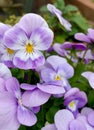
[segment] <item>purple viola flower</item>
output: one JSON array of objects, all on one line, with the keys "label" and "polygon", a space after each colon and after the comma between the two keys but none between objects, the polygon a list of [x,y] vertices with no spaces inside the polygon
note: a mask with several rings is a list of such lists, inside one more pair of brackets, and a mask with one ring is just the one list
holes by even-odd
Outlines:
[{"label": "purple viola flower", "polygon": [[37,87],[41,90],[48,93],[53,94],[64,94],[66,90],[70,88],[70,86],[68,82],[68,79],[72,77],[74,73],[74,71],[71,65],[67,63],[66,59],[63,58],[55,55],[48,57],[44,65],[44,66],[41,67],[39,71],[40,71],[41,83],[36,85],[38,86]]},{"label": "purple viola flower", "polygon": [[50,12],[57,17],[61,25],[65,27],[67,29],[65,30],[71,31],[71,26],[72,26],[69,21],[68,21],[64,18],[62,16],[62,12],[53,5],[52,4],[48,4],[47,7]]},{"label": "purple viola flower", "polygon": [[[31,14],[27,14],[22,17],[18,24],[17,24],[11,29],[10,29],[6,32],[4,37],[5,45],[11,49],[15,50],[16,52],[14,57],[13,60],[14,65],[19,68],[24,69],[35,69],[41,65],[43,65],[45,61],[45,59],[41,51],[47,50],[50,46],[53,40],[53,32],[49,29],[47,24],[45,20],[40,16],[36,14],[30,13]],[[27,25],[28,22],[28,27]]]},{"label": "purple viola flower", "polygon": [[[39,110],[39,106],[44,103],[43,102],[45,97],[38,89],[36,89],[32,91],[30,91],[30,92],[32,96],[31,102],[30,103],[30,107],[25,106],[23,97],[24,97],[24,92],[22,96],[20,89],[20,85],[16,78],[15,78],[12,77],[7,80],[6,81],[1,78],[0,79],[0,86],[1,84],[0,91],[0,130],[11,130],[12,127],[12,130],[18,130],[19,126],[22,124],[27,126],[31,126],[35,124],[37,122],[37,118],[34,113],[38,112]],[[27,96],[25,100],[29,99],[27,98]],[[40,95],[41,94],[43,95]]]},{"label": "purple viola flower", "polygon": [[4,40],[3,39],[5,32],[11,28],[11,26],[1,23],[0,24],[0,51],[1,57],[0,55],[1,59],[1,63],[2,62],[8,66],[9,67],[14,67],[13,62],[13,57],[15,53],[14,50],[11,49],[4,44]]},{"label": "purple viola flower", "polygon": [[11,77],[12,77],[11,71],[9,69],[5,64],[1,63],[0,64],[0,78],[2,78],[6,80],[7,79]]},{"label": "purple viola flower", "polygon": [[86,117],[80,114],[77,114],[79,115],[75,118],[72,112],[68,110],[64,109],[63,110],[59,110],[55,115],[54,120],[55,123],[53,124],[49,124],[42,128],[41,130],[93,130],[93,127],[89,125],[86,119]]},{"label": "purple viola flower", "polygon": [[84,77],[87,79],[91,87],[94,89],[94,72],[86,71],[88,72],[83,72],[82,75]]},{"label": "purple viola flower", "polygon": [[76,39],[83,42],[89,43],[93,43],[94,41],[94,29],[90,28],[89,27],[87,34],[81,33],[76,33],[75,35],[75,39]]},{"label": "purple viola flower", "polygon": [[81,112],[82,115],[86,116],[88,122],[93,128],[94,130],[94,110],[88,107],[86,107],[82,109]]},{"label": "purple viola flower", "polygon": [[[33,106],[34,110],[34,114],[35,113],[39,110],[39,106],[47,102],[49,99],[51,95],[47,93],[43,92],[42,91],[38,89],[36,85],[32,85],[24,83],[23,84],[22,83],[20,87],[24,90],[26,90],[22,96],[22,101],[25,106],[28,107],[32,108]],[[28,98],[28,103],[27,101]]]},{"label": "purple viola flower", "polygon": [[84,105],[85,107],[85,105],[87,102],[87,98],[86,94],[82,91],[81,91],[77,88],[71,88],[70,90],[65,93],[64,98],[64,104],[68,110],[69,110],[74,113],[74,115],[75,117],[78,113],[78,108],[82,108]]}]

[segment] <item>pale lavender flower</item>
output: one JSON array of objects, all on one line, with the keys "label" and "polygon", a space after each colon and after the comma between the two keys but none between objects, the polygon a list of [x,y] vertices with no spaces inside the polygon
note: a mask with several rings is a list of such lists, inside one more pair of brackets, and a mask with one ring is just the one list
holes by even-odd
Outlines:
[{"label": "pale lavender flower", "polygon": [[4,40],[3,39],[5,32],[11,28],[11,26],[1,23],[0,24],[0,51],[1,57],[0,55],[1,60],[0,58],[1,62],[2,62],[8,66],[9,67],[14,67],[13,62],[13,57],[15,53],[14,50],[11,49],[4,44]]},{"label": "pale lavender flower", "polygon": [[1,63],[0,64],[0,78],[2,78],[6,80],[7,79],[11,77],[12,77],[11,71],[9,69],[5,64]]},{"label": "pale lavender flower", "polygon": [[75,117],[78,113],[78,109],[81,108],[86,105],[87,101],[87,97],[85,93],[82,91],[81,91],[77,88],[71,88],[70,90],[65,93],[64,98],[64,104],[68,110],[71,110],[69,111],[73,112],[73,113]]},{"label": "pale lavender flower", "polygon": [[69,64],[67,63],[66,59],[63,58],[55,55],[48,57],[44,65],[45,66],[42,66],[40,70],[41,84],[37,84],[37,87],[41,90],[48,93],[53,94],[64,94],[66,90],[67,90],[71,87],[70,86],[68,82],[68,79],[72,77],[74,73],[73,67]]},{"label": "pale lavender flower", "polygon": [[62,16],[62,12],[53,5],[52,4],[48,4],[47,7],[50,12],[57,17],[61,25],[65,27],[67,29],[65,30],[71,31],[71,26],[72,26],[69,21],[68,21],[64,18]]},{"label": "pale lavender flower", "polygon": [[87,79],[91,87],[94,89],[94,72],[86,71],[88,72],[83,72],[81,75]]},{"label": "pale lavender flower", "polygon": [[15,50],[16,52],[14,57],[13,60],[14,65],[19,68],[24,69],[35,69],[39,66],[44,64],[45,60],[45,59],[41,51],[47,50],[50,46],[53,40],[53,32],[49,29],[47,24],[45,20],[40,16],[36,14],[31,13],[23,16],[17,25],[11,29],[10,29],[6,32],[4,37],[5,45],[11,49]]},{"label": "pale lavender flower", "polygon": [[54,124],[49,124],[42,128],[41,130],[94,130],[92,126],[88,123],[85,116],[80,114],[77,115],[77,117],[74,117],[73,113],[70,111],[66,109],[62,109],[64,110],[58,110],[60,111],[56,112],[54,119],[55,124],[54,122]]},{"label": "pale lavender flower", "polygon": [[88,107],[86,107],[82,109],[81,112],[82,115],[86,116],[88,122],[93,128],[94,130],[94,110]]},{"label": "pale lavender flower", "polygon": [[[38,112],[39,111],[39,107],[41,104],[42,103],[43,105],[44,97],[46,97],[42,94],[43,95],[39,95],[41,94],[40,90],[36,89],[32,91],[30,91],[30,92],[32,96],[31,102],[30,105],[31,105],[30,107],[26,107],[24,103],[23,104],[24,99],[23,101],[24,93],[22,96],[20,89],[20,85],[16,78],[15,78],[12,77],[7,80],[6,81],[1,78],[0,79],[0,86],[1,84],[0,89],[0,130],[18,130],[19,126],[22,124],[27,126],[31,126],[35,124],[37,120],[37,118],[34,113]],[[27,103],[28,101],[26,97]],[[35,109],[36,107],[37,109],[37,110]]]}]

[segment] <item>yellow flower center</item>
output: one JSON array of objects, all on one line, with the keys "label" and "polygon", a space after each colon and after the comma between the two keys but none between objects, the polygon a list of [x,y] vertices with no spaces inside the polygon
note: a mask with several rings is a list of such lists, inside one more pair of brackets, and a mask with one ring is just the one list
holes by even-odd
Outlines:
[{"label": "yellow flower center", "polygon": [[69,104],[70,108],[73,108],[75,104],[74,101],[71,101]]},{"label": "yellow flower center", "polygon": [[14,52],[14,50],[7,48],[8,55],[9,54],[13,54]]},{"label": "yellow flower center", "polygon": [[32,53],[34,51],[34,47],[33,44],[28,43],[26,46],[26,52],[28,53]]},{"label": "yellow flower center", "polygon": [[61,78],[58,74],[55,78],[55,80],[61,80]]}]

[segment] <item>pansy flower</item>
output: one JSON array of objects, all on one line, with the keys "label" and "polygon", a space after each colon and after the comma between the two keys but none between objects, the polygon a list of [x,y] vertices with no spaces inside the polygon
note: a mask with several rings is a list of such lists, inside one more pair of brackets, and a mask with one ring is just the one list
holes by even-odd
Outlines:
[{"label": "pansy flower", "polygon": [[14,67],[13,62],[13,57],[15,53],[16,52],[12,49],[11,49],[4,44],[4,40],[3,39],[5,32],[11,28],[11,26],[1,23],[0,24],[0,51],[1,57],[0,55],[1,60],[0,58],[1,62],[2,62],[8,66],[9,67]]},{"label": "pansy flower", "polygon": [[54,124],[49,124],[42,128],[41,130],[93,130],[93,128],[87,121],[85,116],[80,114],[77,115],[77,117],[74,117],[73,113],[71,111],[64,109],[63,110],[59,110],[58,113],[57,111],[54,117]]},{"label": "pansy flower", "polygon": [[[45,94],[42,92],[37,88],[32,89],[29,92],[31,95],[30,102],[28,97],[27,99],[28,93],[28,92],[25,92],[25,97],[24,99],[24,94],[22,94],[20,89],[20,85],[17,79],[13,77],[11,77],[5,81],[4,79],[0,78],[0,130],[11,130],[12,127],[12,130],[18,130],[19,126],[22,124],[27,126],[31,126],[35,124],[37,122],[37,118],[35,114],[36,113],[40,110],[39,109],[40,105],[45,103],[49,98],[50,97],[49,94]],[[29,105],[27,106],[26,107],[24,103],[25,101],[28,102]]]},{"label": "pansy flower", "polygon": [[57,17],[61,25],[65,27],[67,29],[65,30],[71,31],[71,27],[72,25],[68,22],[70,21],[68,21],[64,18],[62,16],[62,12],[53,5],[52,4],[48,4],[47,7],[50,12]]},{"label": "pansy flower", "polygon": [[70,90],[65,93],[64,98],[64,104],[68,110],[69,110],[74,113],[74,115],[75,117],[78,113],[78,109],[83,107],[83,105],[84,107],[87,102],[87,98],[86,94],[82,91],[81,91],[77,88],[71,88]]},{"label": "pansy flower", "polygon": [[66,90],[67,90],[71,87],[70,86],[68,82],[68,79],[72,77],[74,73],[74,71],[71,65],[67,63],[67,60],[61,57],[54,55],[49,57],[48,57],[44,65],[44,66],[41,67],[40,71],[41,83],[36,85],[38,86],[37,87],[41,90],[48,93],[53,94],[64,94]]},{"label": "pansy flower", "polygon": [[53,32],[49,29],[47,24],[45,20],[39,15],[31,13],[23,16],[17,25],[5,33],[4,39],[5,43],[5,45],[11,49],[15,50],[16,52],[14,57],[13,60],[14,65],[19,68],[24,69],[35,69],[39,66],[44,64],[45,60],[45,59],[41,51],[47,50],[50,46],[52,44],[53,38]]}]

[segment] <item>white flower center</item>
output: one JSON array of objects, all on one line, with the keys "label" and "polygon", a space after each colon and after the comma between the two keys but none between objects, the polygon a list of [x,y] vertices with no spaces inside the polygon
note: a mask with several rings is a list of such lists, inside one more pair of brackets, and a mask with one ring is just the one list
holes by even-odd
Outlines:
[{"label": "white flower center", "polygon": [[68,108],[73,111],[75,111],[76,110],[78,101],[76,100],[71,101],[68,105]]}]

